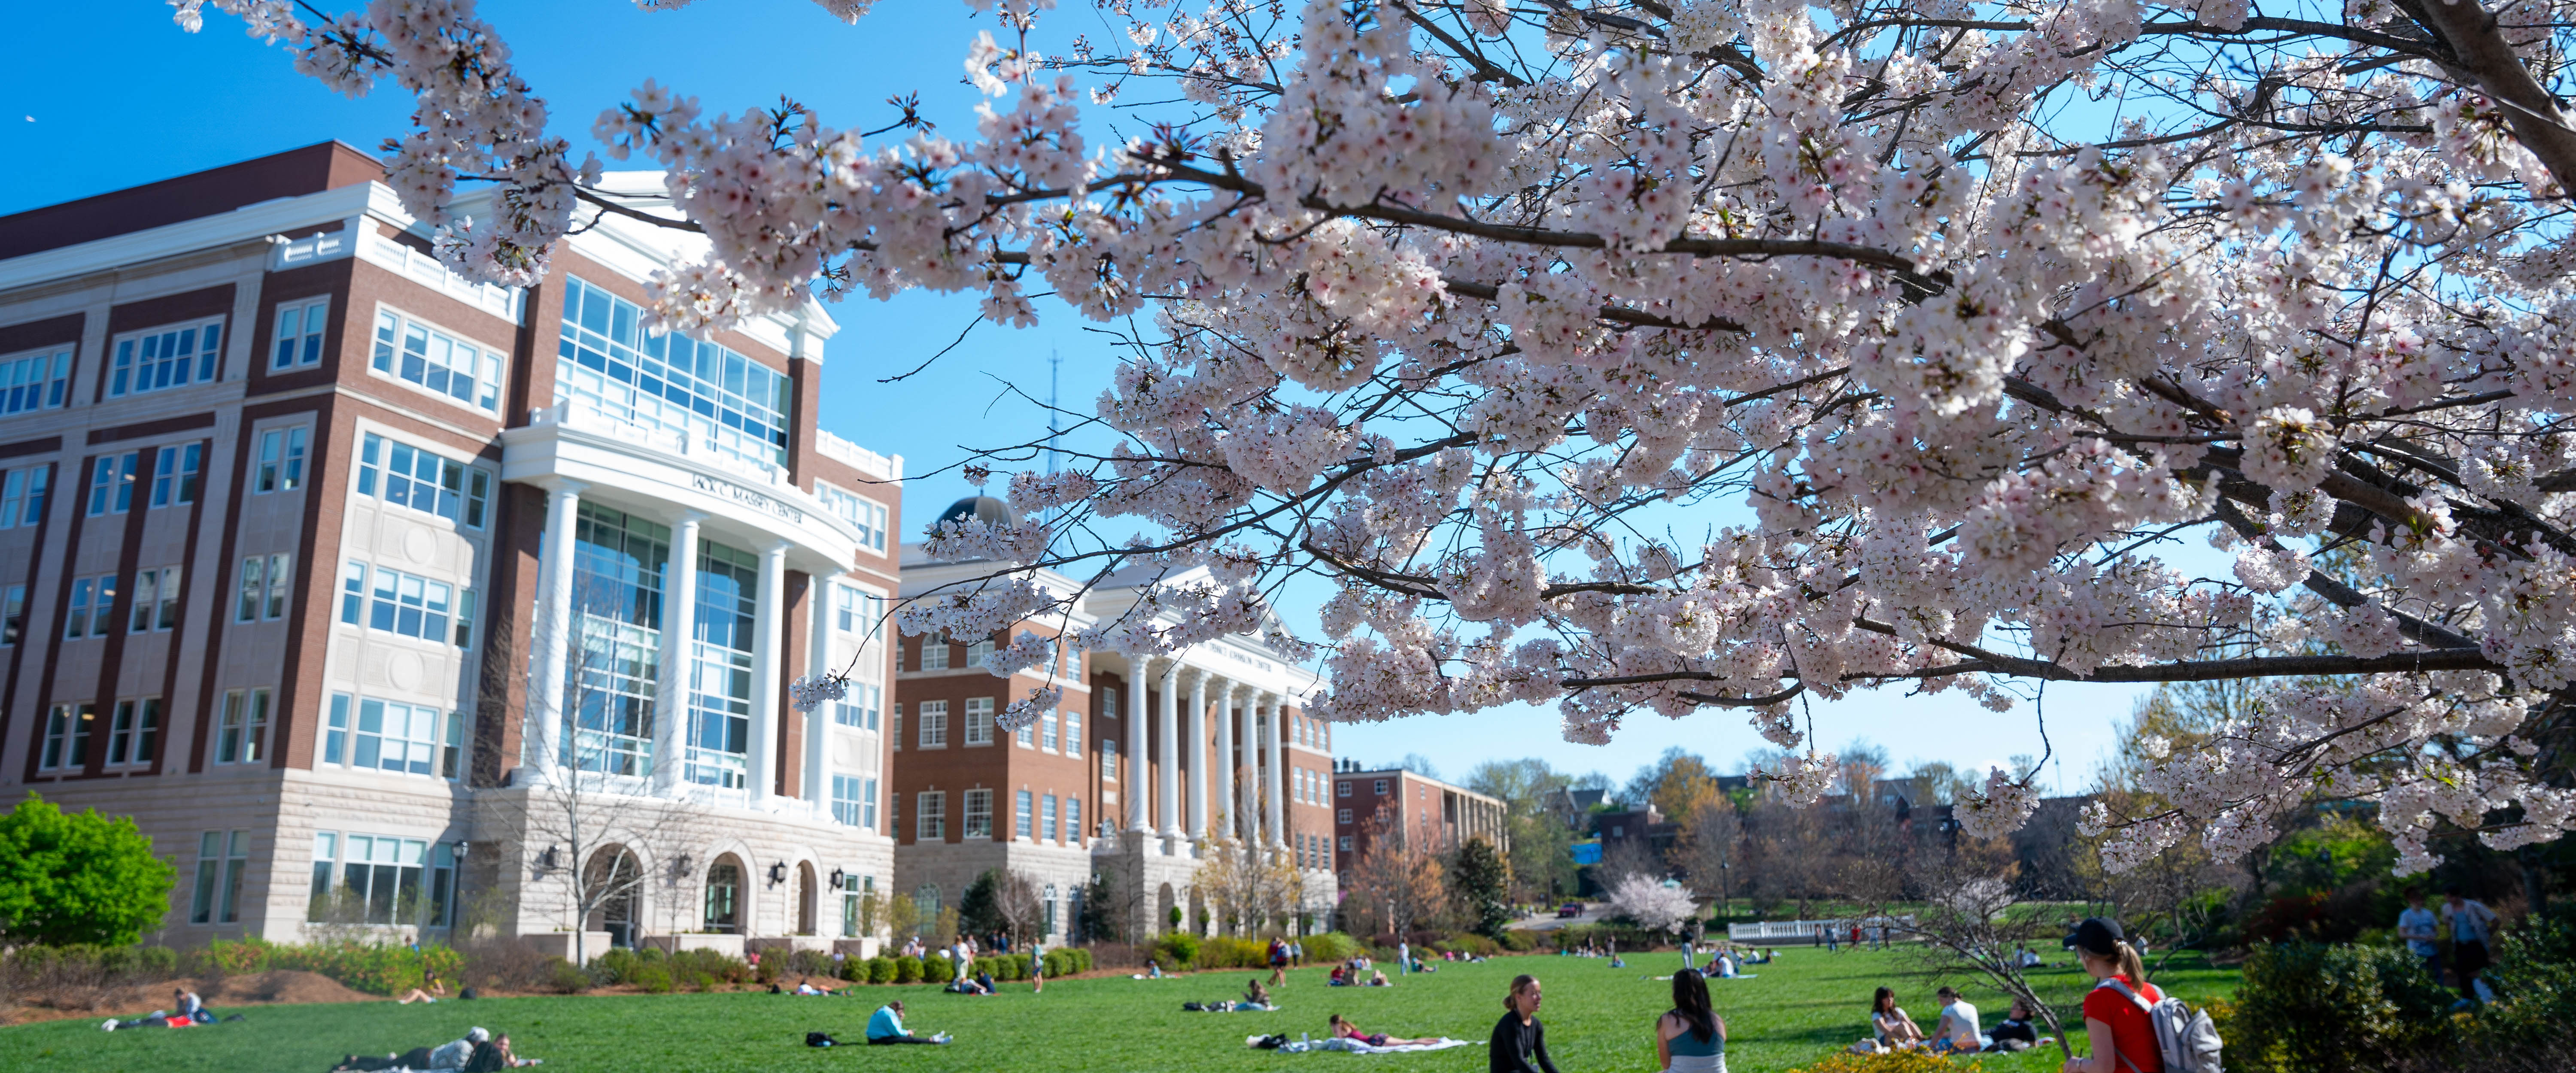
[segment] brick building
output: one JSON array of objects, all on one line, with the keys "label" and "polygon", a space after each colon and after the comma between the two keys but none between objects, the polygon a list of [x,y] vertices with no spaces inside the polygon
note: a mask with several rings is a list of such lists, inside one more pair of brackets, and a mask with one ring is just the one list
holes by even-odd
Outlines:
[{"label": "brick building", "polygon": [[1427,839],[1427,845],[1445,851],[1477,836],[1489,839],[1501,852],[1509,849],[1508,808],[1502,801],[1402,768],[1363,771],[1348,765],[1334,774],[1334,822],[1337,868],[1348,869],[1368,850],[1372,826],[1382,811],[1408,838]]},{"label": "brick building", "polygon": [[[181,876],[161,939],[182,944],[225,935],[296,939],[310,919],[377,928],[394,938],[452,930],[469,901],[495,931],[568,941],[575,922],[604,942],[694,932],[708,946],[799,935],[818,943],[856,931],[855,897],[891,880],[880,704],[888,647],[869,643],[898,577],[890,550],[901,465],[815,428],[823,342],[837,327],[816,305],[695,340],[643,331],[638,313],[651,272],[695,254],[695,237],[610,215],[560,245],[546,280],[524,290],[472,283],[446,271],[367,153],[327,143],[0,219],[0,789],[134,817]],[[785,701],[787,683],[821,665],[852,669],[852,698],[808,720]],[[576,869],[646,877],[606,904],[571,906]],[[615,173],[604,184],[644,212],[667,211],[658,173]],[[556,824],[570,795],[587,795],[583,819]]]},{"label": "brick building", "polygon": [[[1211,917],[1195,879],[1206,856],[1222,846],[1257,845],[1297,866],[1307,925],[1328,922],[1334,889],[1326,788],[1331,763],[1329,726],[1305,716],[1297,703],[1318,685],[1315,675],[1278,657],[1256,638],[1237,634],[1166,658],[1058,649],[1056,662],[1001,680],[983,668],[984,655],[1024,631],[1051,639],[1134,613],[1144,592],[1135,581],[1114,575],[1084,592],[1070,577],[1035,570],[1032,579],[1054,593],[1078,597],[1069,615],[1019,623],[987,639],[904,637],[895,694],[896,889],[912,894],[926,916],[955,901],[977,876],[992,868],[1023,872],[1040,890],[1047,934],[1057,942],[1074,936],[1083,889],[1097,875],[1123,904],[1100,908],[1130,934],[1161,931],[1179,907],[1190,930],[1208,931]],[[918,597],[1009,569],[987,561],[934,562],[905,545],[902,594]],[[995,714],[1050,681],[1064,692],[1055,711],[1015,734],[996,728]],[[1009,506],[994,498],[968,498],[941,515],[1014,525]]]}]

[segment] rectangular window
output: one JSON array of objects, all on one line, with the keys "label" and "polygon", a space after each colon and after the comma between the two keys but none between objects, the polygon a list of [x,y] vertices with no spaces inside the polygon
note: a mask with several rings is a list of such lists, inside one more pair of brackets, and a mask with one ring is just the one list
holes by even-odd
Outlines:
[{"label": "rectangular window", "polygon": [[66,611],[64,639],[69,640],[107,636],[113,623],[118,579],[115,574],[103,574],[74,580],[70,604]]},{"label": "rectangular window", "polygon": [[249,840],[247,831],[209,831],[202,834],[196,867],[197,872],[189,922],[194,924],[237,923],[242,883],[247,871]]},{"label": "rectangular window", "polygon": [[362,438],[358,493],[425,513],[441,516],[470,528],[483,528],[490,489],[489,473],[425,450],[370,434]]},{"label": "rectangular window", "polygon": [[417,775],[435,775],[442,770],[440,730],[450,722],[438,708],[361,698],[356,703],[349,764],[358,768]]},{"label": "rectangular window", "polygon": [[265,755],[265,734],[269,720],[271,692],[268,688],[234,689],[224,694],[216,736],[215,762],[221,764],[252,764],[261,762]]},{"label": "rectangular window", "polygon": [[1082,809],[1080,799],[1069,796],[1064,799],[1065,817],[1065,831],[1067,839],[1079,844],[1086,835],[1082,825]]},{"label": "rectangular window", "polygon": [[202,443],[159,448],[156,460],[150,504],[153,508],[194,503],[197,497],[202,459]]},{"label": "rectangular window", "polygon": [[257,467],[252,484],[252,492],[256,494],[295,490],[302,484],[308,447],[309,426],[265,430],[261,435],[257,451]]},{"label": "rectangular window", "polygon": [[1032,792],[1028,790],[1020,790],[1015,792],[1014,837],[1020,839],[1028,839],[1033,837],[1032,821],[1033,822]]},{"label": "rectangular window", "polygon": [[47,488],[52,467],[48,464],[8,470],[0,476],[0,529],[37,525],[43,520],[47,499]]},{"label": "rectangular window", "polygon": [[110,513],[122,513],[130,509],[139,461],[139,452],[126,452],[122,454],[100,456],[95,459],[89,495],[88,514],[94,517]]},{"label": "rectangular window", "polygon": [[651,332],[640,307],[575,277],[567,277],[558,348],[555,403],[571,403],[643,430],[686,437],[692,453],[704,447],[771,467],[785,463],[792,386],[786,376],[727,348],[680,334]]},{"label": "rectangular window", "polygon": [[0,358],[0,415],[64,406],[74,349],[67,345]]},{"label": "rectangular window", "polygon": [[472,594],[449,584],[390,569],[351,562],[344,574],[342,618],[345,623],[361,624],[360,613],[364,613],[363,625],[370,629],[464,648],[470,643],[470,635],[463,624],[471,620]]},{"label": "rectangular window", "polygon": [[865,781],[852,776],[834,775],[832,779],[832,812],[836,821],[846,825],[865,828],[871,826],[873,817],[868,814]]},{"label": "rectangular window", "polygon": [[159,698],[142,698],[117,701],[112,720],[105,763],[112,766],[122,765],[147,766],[155,759],[161,718]]},{"label": "rectangular window", "polygon": [[378,312],[372,360],[374,370],[470,406],[493,412],[498,408],[502,355],[497,351],[485,350],[389,311]]},{"label": "rectangular window", "polygon": [[992,834],[992,791],[988,789],[970,789],[965,792],[965,809],[963,835],[968,838],[990,838]]},{"label": "rectangular window", "polygon": [[6,586],[4,591],[0,591],[0,647],[15,645],[23,634],[27,590],[24,584]]},{"label": "rectangular window", "polygon": [[867,682],[850,682],[843,700],[834,703],[834,721],[840,725],[867,730],[878,729],[883,687]]},{"label": "rectangular window", "polygon": [[1352,852],[1353,840],[1353,836],[1341,836],[1339,839],[1339,850],[1345,853]]},{"label": "rectangular window", "polygon": [[332,764],[344,763],[347,753],[352,698],[348,694],[334,693],[332,697],[324,739],[323,761]]},{"label": "rectangular window", "polygon": [[177,624],[180,591],[181,567],[156,568],[138,570],[131,605],[129,632],[134,633],[171,630]]},{"label": "rectangular window", "polygon": [[904,748],[903,744],[904,738],[902,732],[902,703],[896,702],[889,705],[888,712],[887,736],[895,751],[900,751]]},{"label": "rectangular window", "polygon": [[1373,791],[1375,795],[1382,796],[1386,795],[1388,791],[1388,781],[1383,779],[1374,780]]},{"label": "rectangular window", "polygon": [[1082,753],[1082,715],[1078,712],[1068,711],[1063,714],[1062,752],[1069,757],[1080,757]]},{"label": "rectangular window", "polygon": [[49,712],[38,766],[44,770],[80,769],[86,767],[88,745],[95,717],[95,705],[87,703],[53,705]]},{"label": "rectangular window", "polygon": [[1350,825],[1353,821],[1353,814],[1351,809],[1347,808],[1342,808],[1337,810],[1336,818],[1339,825]]},{"label": "rectangular window", "polygon": [[[318,833],[308,920],[346,923],[440,927],[449,925],[456,860],[453,844],[385,836]],[[337,890],[332,889],[336,864]]]},{"label": "rectangular window", "polygon": [[817,482],[818,496],[830,512],[848,522],[858,531],[860,547],[881,553],[886,549],[886,531],[889,512],[884,505],[829,484]]},{"label": "rectangular window", "polygon": [[993,744],[995,724],[993,699],[988,697],[967,699],[965,703],[965,728],[964,745],[969,746],[988,746]]},{"label": "rectangular window", "polygon": [[1040,825],[1040,837],[1048,841],[1061,841],[1060,819],[1058,810],[1059,800],[1055,794],[1047,794],[1041,798]]},{"label": "rectangular window", "polygon": [[1039,725],[1040,733],[1040,748],[1051,752],[1058,750],[1060,739],[1060,725],[1058,713],[1052,709],[1041,714]]},{"label": "rectangular window", "polygon": [[120,338],[114,343],[108,390],[109,397],[120,397],[215,380],[221,345],[222,317],[208,321],[156,329]]},{"label": "rectangular window", "polygon": [[292,553],[274,553],[263,556],[248,556],[242,562],[240,588],[237,600],[236,622],[274,621],[284,618],[287,610],[287,599],[292,583]]},{"label": "rectangular window", "polygon": [[943,634],[934,634],[920,639],[919,669],[924,671],[949,669],[951,661],[951,647]]},{"label": "rectangular window", "polygon": [[861,808],[859,827],[872,831],[876,829],[878,822],[878,804],[879,782],[875,777],[862,780],[860,796]]},{"label": "rectangular window", "polygon": [[972,668],[980,668],[985,666],[995,649],[995,642],[989,636],[967,643],[964,666]]},{"label": "rectangular window", "polygon": [[916,841],[941,841],[945,839],[945,791],[927,791],[917,794],[916,817]]},{"label": "rectangular window", "polygon": [[947,730],[948,702],[943,700],[920,702],[918,706],[919,746],[925,749],[947,747]]},{"label": "rectangular window", "polygon": [[1347,798],[1353,796],[1353,783],[1349,780],[1343,780],[1338,783],[1338,796]]},{"label": "rectangular window", "polygon": [[1099,744],[1097,751],[1101,762],[1101,775],[1104,781],[1113,782],[1118,781],[1117,741],[1113,738],[1104,738]]},{"label": "rectangular window", "polygon": [[272,370],[281,370],[317,364],[320,360],[328,318],[328,298],[278,305],[273,342]]}]

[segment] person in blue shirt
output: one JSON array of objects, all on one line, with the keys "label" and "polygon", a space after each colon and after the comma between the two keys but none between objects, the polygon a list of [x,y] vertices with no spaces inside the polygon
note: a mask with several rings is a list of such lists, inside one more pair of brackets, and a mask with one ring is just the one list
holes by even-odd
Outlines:
[{"label": "person in blue shirt", "polygon": [[2410,952],[2422,961],[2430,977],[2438,984],[2442,977],[2439,944],[2439,917],[2427,906],[2424,891],[2419,886],[2406,891],[2407,908],[2398,917],[2396,930],[2399,937],[2405,941]]},{"label": "person in blue shirt", "polygon": [[867,1042],[872,1045],[913,1044],[945,1044],[951,1039],[945,1032],[928,1038],[909,1035],[902,1021],[904,1003],[897,1001],[881,1007],[873,1013],[867,1027]]}]

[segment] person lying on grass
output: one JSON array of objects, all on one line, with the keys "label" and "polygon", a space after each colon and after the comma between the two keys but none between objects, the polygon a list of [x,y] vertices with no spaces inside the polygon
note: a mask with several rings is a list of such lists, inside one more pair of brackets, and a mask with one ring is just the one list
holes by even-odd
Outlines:
[{"label": "person lying on grass", "polygon": [[1358,1029],[1356,1025],[1337,1014],[1328,1017],[1330,1038],[1351,1040],[1372,1047],[1427,1045],[1439,1042],[1439,1037],[1413,1038],[1394,1037],[1381,1033],[1368,1033]]}]

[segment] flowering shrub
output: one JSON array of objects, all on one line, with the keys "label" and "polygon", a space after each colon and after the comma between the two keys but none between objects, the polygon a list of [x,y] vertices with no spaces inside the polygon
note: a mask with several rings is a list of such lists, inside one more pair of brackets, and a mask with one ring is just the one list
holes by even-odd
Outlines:
[{"label": "flowering shrub", "polygon": [[1836,1053],[1816,1062],[1795,1068],[1791,1073],[1946,1073],[1981,1073],[1981,1060],[1972,1058],[1962,1064],[1946,1056],[1933,1054],[1927,1050],[1913,1049],[1870,1055],[1856,1055],[1847,1051]]},{"label": "flowering shrub", "polygon": [[1661,879],[1641,874],[1624,877],[1611,890],[1606,901],[1612,916],[1627,918],[1648,931],[1675,932],[1696,914],[1696,903],[1688,890],[1675,886],[1667,886]]},{"label": "flowering shrub", "polygon": [[[2576,679],[2576,447],[2561,421],[2576,405],[2576,252],[2560,204],[2576,181],[2576,133],[2535,72],[2576,46],[2567,5],[2354,1],[2309,20],[2254,17],[2250,3],[1687,0],[1658,4],[1097,2],[1112,38],[1053,36],[1052,0],[970,0],[994,25],[964,47],[966,82],[987,100],[967,135],[786,107],[725,115],[652,80],[590,126],[617,159],[650,158],[704,257],[649,284],[656,327],[701,333],[813,300],[923,288],[976,294],[985,319],[1030,325],[1042,291],[1130,337],[1096,412],[1106,445],[1066,473],[1015,472],[1028,453],[992,452],[1025,523],[949,522],[923,544],[932,559],[993,563],[979,579],[903,605],[901,629],[985,637],[1077,602],[1023,567],[1153,581],[1133,611],[1069,635],[1075,648],[1153,657],[1228,634],[1281,631],[1262,594],[1305,572],[1337,579],[1314,636],[1270,638],[1290,659],[1321,658],[1332,684],[1307,710],[1340,721],[1555,703],[1567,741],[1602,745],[1629,719],[1735,708],[1790,759],[1760,774],[1800,803],[1825,793],[1839,767],[1793,718],[1800,699],[1882,687],[1958,692],[2001,711],[2037,681],[2253,680],[2245,711],[2137,779],[2154,812],[2084,818],[2117,872],[2189,837],[2224,857],[2264,845],[2311,796],[2373,799],[2409,873],[2435,864],[2427,837],[2446,820],[2508,850],[2576,827],[2576,791],[2541,775],[2544,703]],[[418,98],[414,131],[388,155],[388,181],[449,266],[477,281],[535,283],[561,237],[613,203],[471,4],[385,0],[340,17],[278,0],[174,0],[191,31],[209,4],[290,50],[299,69],[353,96],[389,81]],[[2036,800],[2022,779],[1988,779],[1959,816],[1981,838],[2018,828]],[[2173,561],[2184,537],[2233,555],[2224,572]],[[1015,727],[1060,698],[1046,685],[1001,713]],[[499,185],[475,217],[452,207],[467,179]],[[987,668],[999,673],[1037,654],[1015,639]],[[832,18],[861,18],[868,0],[820,0]],[[1685,514],[1680,525],[1632,524],[1650,505]],[[836,687],[802,681],[799,707]]]}]

